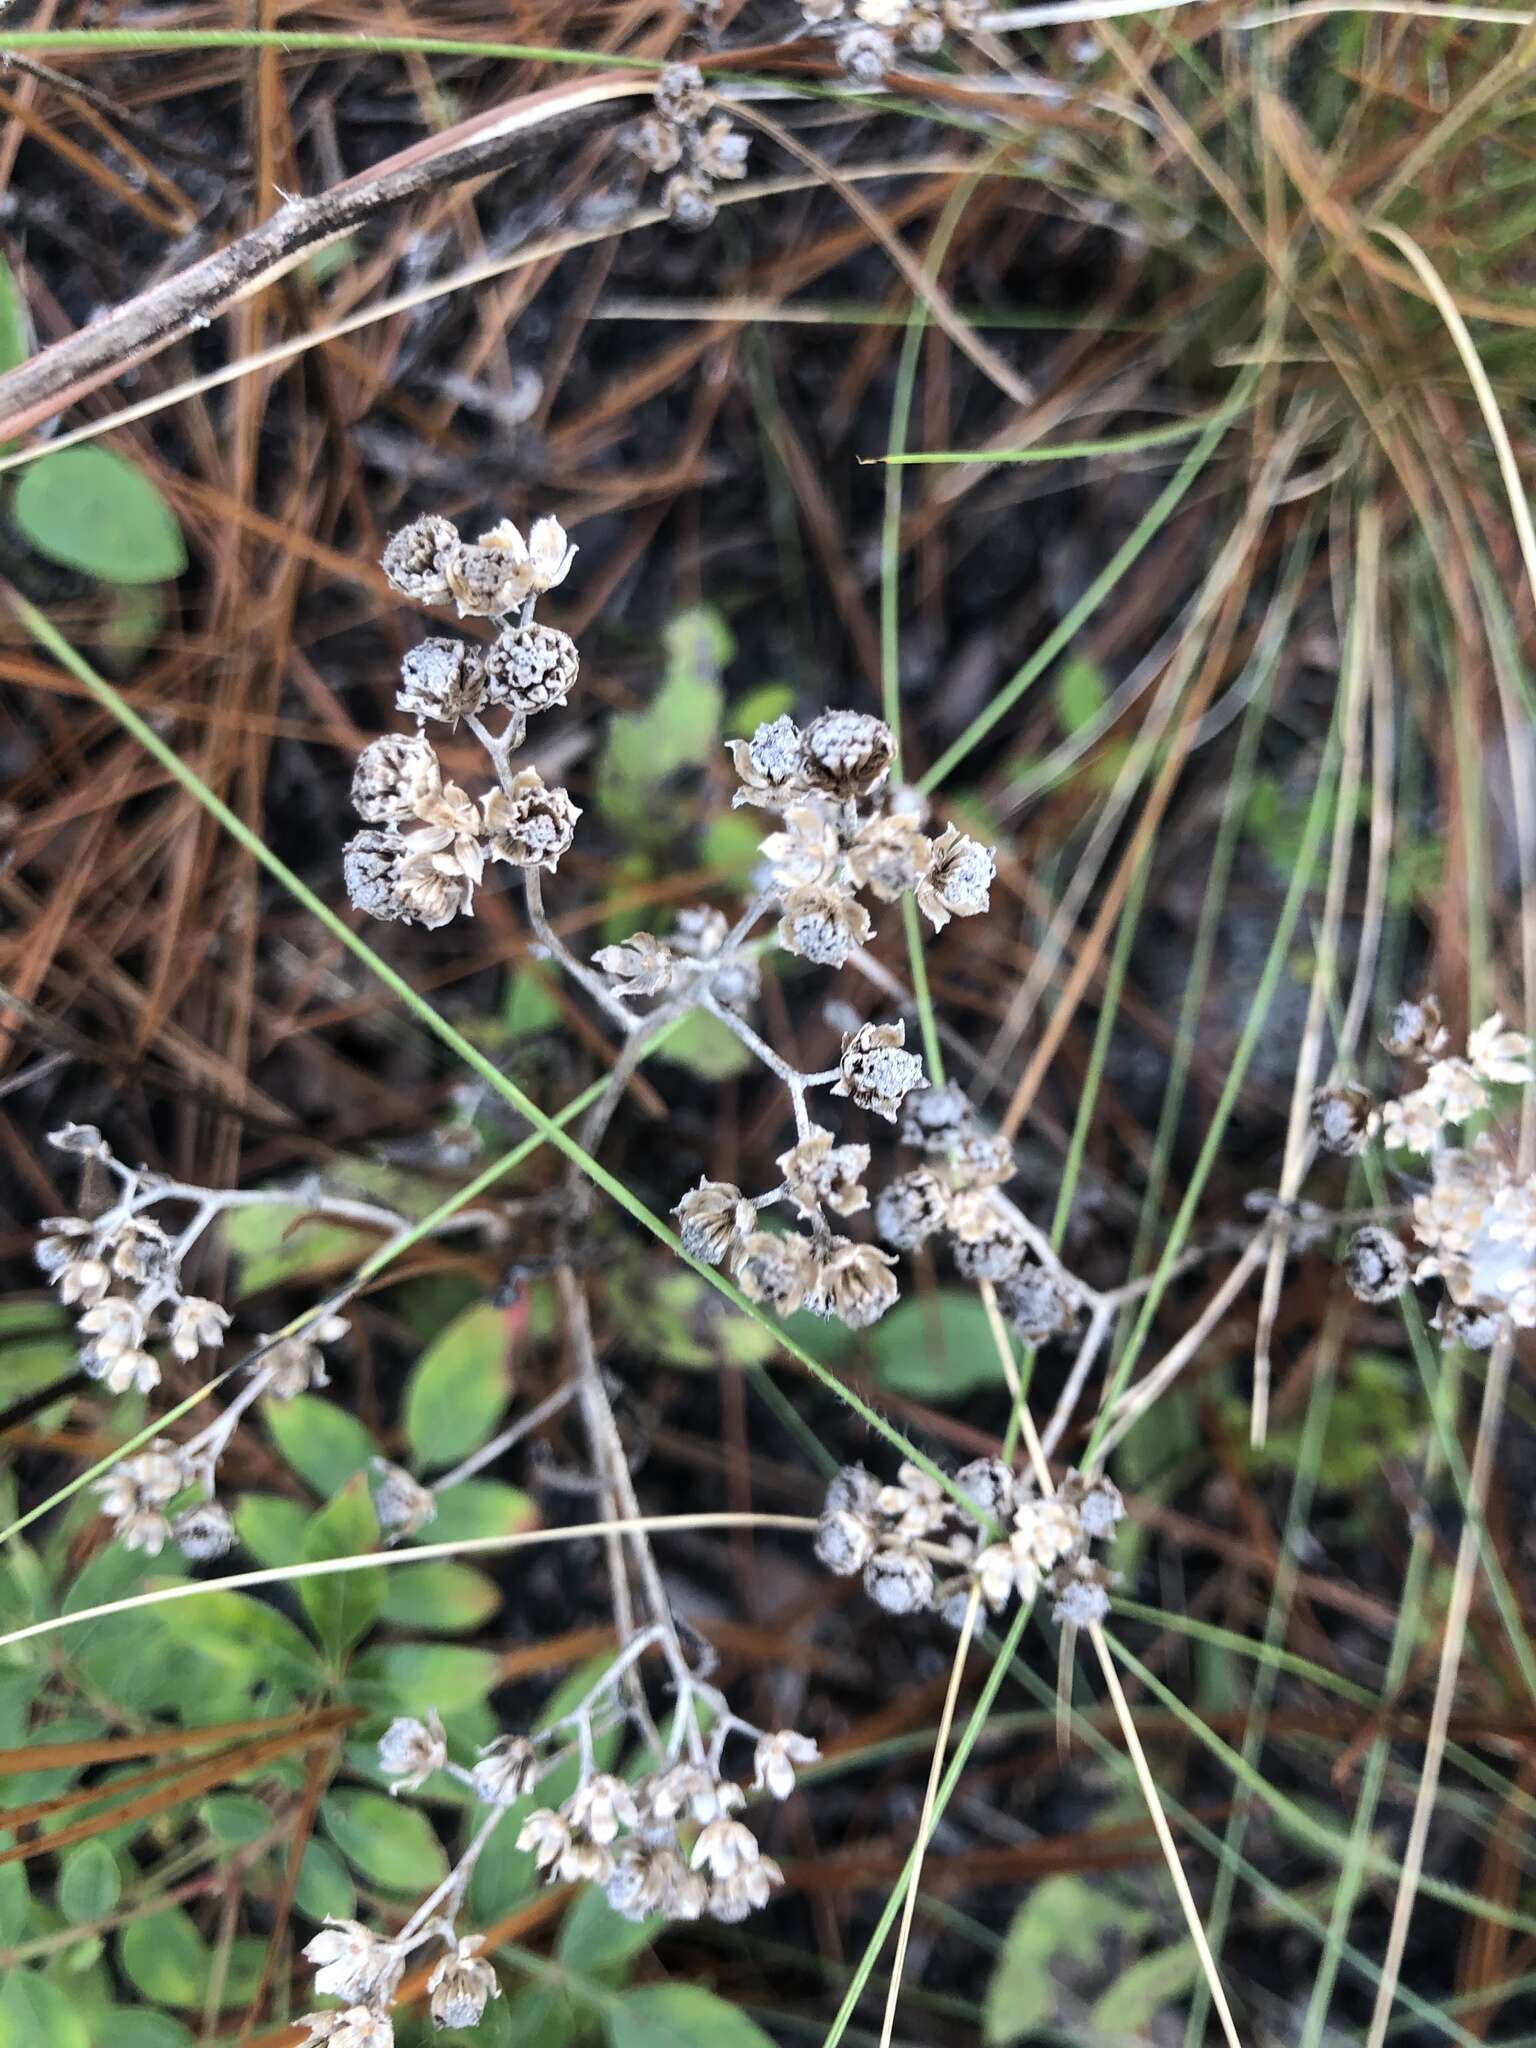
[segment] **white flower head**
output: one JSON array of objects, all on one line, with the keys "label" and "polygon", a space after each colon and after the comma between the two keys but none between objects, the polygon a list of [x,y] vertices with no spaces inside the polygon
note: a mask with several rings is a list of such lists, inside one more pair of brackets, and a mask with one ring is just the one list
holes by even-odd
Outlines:
[{"label": "white flower head", "polygon": [[425,1721],[409,1717],[400,1717],[391,1722],[378,1744],[378,1760],[381,1771],[393,1780],[390,1789],[393,1794],[416,1790],[447,1762],[446,1737],[440,1718],[435,1710],[429,1710]]},{"label": "white flower head", "polygon": [[348,2003],[387,2005],[404,1970],[404,1958],[397,1948],[357,1921],[329,1919],[302,1951],[309,1962],[316,1965],[315,1988],[322,1996],[333,1996]]},{"label": "white flower head", "polygon": [[528,535],[527,552],[534,590],[541,593],[556,587],[565,580],[573,563],[577,548],[569,541],[562,525],[554,516],[544,516],[535,521]]},{"label": "white flower head", "polygon": [[793,1730],[782,1730],[760,1737],[754,1753],[753,1787],[759,1791],[766,1789],[775,1800],[786,1800],[795,1789],[795,1767],[808,1765],[818,1760],[820,1753],[815,1740]]}]

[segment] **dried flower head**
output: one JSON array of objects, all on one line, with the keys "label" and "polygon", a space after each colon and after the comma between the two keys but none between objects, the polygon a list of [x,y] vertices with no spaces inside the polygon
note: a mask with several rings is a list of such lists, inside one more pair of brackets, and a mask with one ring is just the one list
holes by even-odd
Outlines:
[{"label": "dried flower head", "polygon": [[932,1606],[936,1587],[934,1568],[927,1558],[915,1551],[901,1548],[877,1549],[864,1566],[863,1584],[870,1598],[884,1611],[893,1615],[907,1615]]},{"label": "dried flower head", "polygon": [[474,1792],[483,1803],[497,1806],[514,1804],[536,1782],[538,1775],[538,1757],[533,1744],[522,1736],[502,1735],[481,1750],[471,1775]]},{"label": "dried flower head", "polygon": [[535,587],[526,541],[513,523],[504,519],[472,544],[461,544],[448,558],[444,570],[446,585],[460,616],[501,617],[519,606]]},{"label": "dried flower head", "polygon": [[172,1519],[170,1534],[177,1547],[189,1562],[209,1562],[226,1555],[235,1543],[235,1529],[233,1520],[225,1508],[215,1500],[195,1504]]},{"label": "dried flower head", "polygon": [[485,654],[483,662],[484,701],[525,718],[565,703],[579,673],[579,655],[574,641],[563,632],[537,621],[503,628]]},{"label": "dried flower head", "polygon": [[686,1193],[674,1209],[684,1252],[710,1265],[719,1265],[754,1231],[757,1211],[734,1185],[701,1179],[697,1187]]},{"label": "dried flower head", "polygon": [[891,37],[879,29],[863,23],[849,28],[838,37],[835,46],[837,61],[851,83],[868,87],[879,85],[895,63],[895,47]]},{"label": "dried flower head", "polygon": [[791,1314],[804,1305],[819,1276],[815,1249],[810,1239],[792,1232],[781,1236],[759,1230],[743,1238],[736,1251],[732,1270],[746,1298],[770,1308],[783,1317]]},{"label": "dried flower head", "polygon": [[860,902],[845,889],[833,886],[808,885],[792,889],[784,898],[781,918],[776,932],[784,950],[822,966],[842,967],[856,949],[866,944],[872,933],[870,918]]},{"label": "dried flower head", "polygon": [[348,2003],[388,2005],[404,1971],[404,1954],[357,1921],[328,1919],[324,1927],[312,1938],[303,1951],[307,1960],[316,1965],[315,1988],[323,1996],[334,1996]]},{"label": "dried flower head", "polygon": [[885,780],[895,756],[895,741],[890,729],[880,718],[847,710],[829,710],[815,718],[803,733],[804,771],[811,785],[843,800],[867,796]]},{"label": "dried flower head", "polygon": [[713,224],[718,212],[708,181],[694,173],[678,171],[667,180],[662,193],[662,205],[673,224],[687,231],[701,232]]},{"label": "dried flower head", "polygon": [[1409,1281],[1409,1261],[1407,1251],[1398,1238],[1383,1229],[1369,1225],[1353,1233],[1346,1251],[1344,1269],[1350,1288],[1361,1301],[1378,1304],[1397,1298]]},{"label": "dried flower head", "polygon": [[[897,1250],[916,1250],[947,1223],[950,1194],[948,1184],[929,1168],[919,1167],[893,1179],[880,1191],[874,1206],[874,1225],[882,1241]],[[921,1101],[929,1090],[914,1099]]]},{"label": "dried flower head", "polygon": [[891,1025],[864,1024],[844,1038],[839,1062],[840,1076],[831,1093],[851,1099],[859,1106],[894,1121],[909,1093],[927,1086],[919,1056],[905,1052],[905,1023],[900,1020]]},{"label": "dried flower head", "polygon": [[380,1529],[387,1544],[396,1543],[419,1531],[434,1519],[436,1512],[435,1494],[402,1468],[381,1457],[375,1457],[370,1462],[372,1498]]},{"label": "dried flower head", "polygon": [[842,1216],[854,1215],[868,1206],[867,1190],[860,1177],[869,1167],[870,1148],[858,1144],[835,1145],[831,1131],[813,1126],[809,1134],[776,1161],[790,1194],[803,1215],[813,1218],[823,1206]]},{"label": "dried flower head", "polygon": [[429,514],[411,522],[391,536],[380,563],[393,590],[410,601],[425,605],[441,604],[448,600],[447,566],[460,546],[458,530],[449,520]]},{"label": "dried flower head", "polygon": [[833,1509],[821,1515],[815,1541],[815,1553],[822,1564],[835,1575],[849,1578],[861,1571],[874,1552],[877,1534],[870,1522],[849,1509]]},{"label": "dried flower head", "polygon": [[623,942],[606,946],[592,956],[594,962],[607,976],[615,994],[626,1000],[659,994],[671,985],[677,962],[669,948],[648,932],[638,931]]},{"label": "dried flower head", "polygon": [[973,1127],[973,1111],[963,1091],[954,1084],[927,1088],[909,1098],[902,1109],[899,1136],[901,1144],[933,1154],[949,1156],[955,1147]]},{"label": "dried flower head", "polygon": [[1394,1007],[1381,1040],[1386,1051],[1393,1057],[1428,1062],[1444,1051],[1450,1040],[1442,1025],[1440,1006],[1432,994],[1417,1001],[1403,1001]]},{"label": "dried flower head", "polygon": [[389,1788],[392,1794],[416,1790],[447,1763],[446,1737],[442,1724],[435,1710],[429,1710],[426,1721],[404,1716],[392,1721],[379,1741],[377,1751],[380,1770],[394,1781]]},{"label": "dried flower head", "polygon": [[441,637],[424,640],[406,654],[401,666],[401,685],[395,701],[400,712],[422,718],[432,718],[456,727],[461,718],[479,712],[485,696],[485,668],[479,653],[462,641]]},{"label": "dried flower head", "polygon": [[953,1195],[949,1204],[948,1221],[956,1266],[967,1278],[1000,1282],[1019,1274],[1030,1243],[1017,1209],[992,1186],[964,1190]]},{"label": "dried flower head", "polygon": [[513,777],[509,789],[492,791],[481,802],[491,857],[523,866],[555,869],[564,853],[569,850],[581,812],[563,788],[546,786],[536,769],[526,768]]},{"label": "dried flower head", "polygon": [[431,743],[421,734],[399,734],[379,737],[363,749],[355,768],[351,791],[352,804],[367,824],[399,823],[416,815],[423,801],[441,788],[440,764]]},{"label": "dried flower head", "polygon": [[687,63],[670,63],[661,68],[655,88],[655,101],[657,109],[665,118],[681,126],[695,126],[708,111],[708,96],[702,72],[697,66]]},{"label": "dried flower head", "polygon": [[500,1996],[500,1986],[491,1965],[478,1954],[483,1944],[479,1937],[463,1937],[436,1965],[427,1981],[430,2017],[437,2028],[466,2028],[478,2025],[490,1998]]},{"label": "dried flower head", "polygon": [[881,901],[891,902],[916,889],[928,872],[933,858],[933,843],[920,829],[921,817],[908,811],[878,815],[861,825],[848,849],[848,870],[859,887],[866,888]]},{"label": "dried flower head", "polygon": [[819,1256],[814,1287],[806,1296],[805,1305],[814,1313],[832,1318],[850,1328],[865,1329],[881,1318],[898,1298],[898,1286],[889,1269],[896,1261],[880,1248],[833,1236]]},{"label": "dried flower head", "polygon": [[1370,1093],[1359,1086],[1346,1085],[1319,1089],[1313,1094],[1309,1111],[1311,1127],[1319,1143],[1325,1150],[1347,1156],[1361,1153],[1379,1125],[1379,1117]]},{"label": "dried flower head", "polygon": [[1028,1262],[997,1288],[997,1301],[1004,1316],[1027,1344],[1040,1345],[1057,1336],[1069,1334],[1077,1325],[1081,1304],[1078,1292],[1062,1273]]},{"label": "dried flower head", "polygon": [[733,799],[733,805],[765,801],[773,803],[801,794],[806,789],[804,739],[799,727],[786,714],[758,726],[750,740],[734,739],[727,743],[741,786]]},{"label": "dried flower head", "polygon": [[997,862],[991,850],[962,833],[952,823],[932,845],[931,864],[915,890],[918,906],[938,930],[943,928],[953,916],[972,916],[988,911],[990,903],[989,893]]}]

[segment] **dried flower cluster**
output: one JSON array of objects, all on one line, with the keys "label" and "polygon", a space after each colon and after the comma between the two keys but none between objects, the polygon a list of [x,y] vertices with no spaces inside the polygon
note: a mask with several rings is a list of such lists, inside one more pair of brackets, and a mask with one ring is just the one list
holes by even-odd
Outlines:
[{"label": "dried flower cluster", "polygon": [[799,0],[808,28],[831,37],[839,64],[851,83],[866,87],[878,86],[895,63],[899,49],[905,48],[924,56],[938,53],[948,32],[968,37],[980,27],[985,11],[979,0],[854,0],[851,7],[842,0]]},{"label": "dried flower cluster", "polygon": [[1328,1149],[1353,1153],[1377,1136],[1386,1146],[1428,1158],[1430,1181],[1413,1199],[1413,1234],[1422,1253],[1416,1263],[1396,1234],[1376,1224],[1355,1231],[1346,1252],[1345,1275],[1357,1296],[1374,1304],[1395,1298],[1410,1283],[1440,1279],[1446,1295],[1435,1320],[1450,1335],[1474,1348],[1488,1349],[1504,1324],[1536,1328],[1536,1175],[1521,1176],[1511,1162],[1511,1148],[1495,1128],[1458,1141],[1456,1128],[1493,1107],[1494,1085],[1524,1085],[1533,1078],[1530,1041],[1496,1014],[1471,1032],[1464,1057],[1450,1055],[1438,1007],[1432,998],[1397,1006],[1382,1041],[1390,1054],[1424,1067],[1420,1085],[1378,1106],[1360,1088],[1323,1090],[1313,1102],[1313,1126]]},{"label": "dried flower cluster", "polygon": [[1121,1495],[1109,1479],[1069,1472],[1059,1490],[1047,1494],[997,1460],[983,1457],[954,1473],[953,1494],[920,1467],[903,1463],[896,1484],[883,1485],[863,1467],[846,1467],[835,1476],[826,1495],[816,1541],[817,1555],[839,1577],[861,1574],[866,1592],[887,1613],[902,1615],[932,1608],[958,1626],[975,1591],[993,1613],[1003,1610],[1015,1596],[1028,1605],[1044,1586],[1053,1597],[1053,1619],[1083,1627],[1104,1619],[1112,1576],[1089,1555],[1092,1542],[1109,1537],[1125,1511]]},{"label": "dried flower cluster", "polygon": [[[672,1919],[739,1922],[767,1902],[783,1875],[741,1816],[748,1792],[723,1769],[729,1742],[752,1743],[752,1791],[783,1801],[795,1790],[796,1770],[818,1760],[815,1741],[795,1730],[763,1731],[735,1716],[722,1694],[679,1662],[671,1627],[647,1629],[630,1644],[578,1708],[545,1729],[496,1737],[469,1766],[452,1760],[439,1716],[395,1719],[378,1742],[378,1761],[394,1792],[417,1791],[440,1771],[459,1781],[477,1801],[481,1816],[463,1858],[396,1935],[386,1938],[353,1921],[329,1922],[304,1951],[316,1968],[315,1990],[342,2002],[340,2009],[306,2014],[309,2041],[353,2048],[393,2048],[390,2006],[411,1953],[434,1944],[442,1951],[428,1982],[430,2015],[438,2027],[473,2027],[501,1989],[475,1938],[459,1936],[455,1922],[474,1867],[494,1831],[517,1809],[517,1848],[530,1853],[547,1882],[597,1884],[614,1911],[636,1922],[660,1914]],[[645,1713],[623,1703],[641,1654],[655,1643],[667,1651],[679,1694],[671,1740],[663,1745]],[[598,1767],[597,1741],[636,1721],[652,1747],[653,1768],[632,1778]],[[573,1789],[556,1805],[528,1806],[544,1779],[574,1760],[578,1775]],[[695,1702],[709,1709],[710,1737],[702,1736]]]},{"label": "dried flower cluster", "polygon": [[874,934],[860,891],[889,904],[909,892],[937,930],[956,917],[986,912],[996,864],[992,852],[951,825],[935,839],[923,832],[925,802],[915,792],[887,790],[896,747],[889,727],[876,717],[847,710],[827,710],[802,729],[787,715],[760,726],[750,739],[729,743],[741,787],[732,801],[780,811],[782,827],[765,838],[761,848],[779,915],[778,940],[786,950],[823,965],[840,966]]},{"label": "dried flower cluster", "polygon": [[[501,630],[487,648],[448,638],[428,638],[405,657],[397,706],[418,721],[414,734],[386,735],[363,749],[353,778],[352,802],[367,827],[344,850],[344,876],[353,905],[379,919],[436,928],[471,910],[488,861],[552,871],[569,848],[579,812],[563,788],[546,786],[536,769],[511,765],[531,716],[565,702],[579,670],[577,651],[569,636],[535,620],[536,597],[564,582],[575,553],[557,519],[536,519],[527,536],[505,519],[471,545],[446,519],[428,516],[394,534],[383,556],[384,573],[400,595],[423,605],[455,604],[460,615],[496,620]],[[425,720],[467,725],[489,754],[497,786],[477,799],[449,779],[424,729]],[[488,722],[500,713],[499,731]]]},{"label": "dried flower cluster", "polygon": [[701,71],[690,63],[674,63],[663,66],[656,85],[653,110],[626,133],[625,141],[632,154],[650,171],[665,178],[661,202],[676,226],[697,230],[709,227],[717,216],[714,189],[718,182],[744,178],[750,139],[723,114],[713,110]]}]

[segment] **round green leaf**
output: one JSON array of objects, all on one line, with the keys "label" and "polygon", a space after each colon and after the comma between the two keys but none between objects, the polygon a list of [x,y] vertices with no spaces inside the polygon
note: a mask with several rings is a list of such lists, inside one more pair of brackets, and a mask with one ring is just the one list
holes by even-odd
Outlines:
[{"label": "round green leaf", "polygon": [[685,1984],[656,1984],[625,1993],[608,2011],[611,2048],[772,2048],[770,2037],[736,2008],[701,1987]]},{"label": "round green leaf", "polygon": [[125,1976],[149,2001],[182,2009],[200,2007],[206,1987],[210,1959],[207,1947],[189,1916],[180,1908],[173,1908],[127,1924],[118,1937],[118,1959]]},{"label": "round green leaf", "polygon": [[974,1293],[940,1289],[928,1295],[908,1299],[880,1320],[867,1339],[878,1383],[894,1392],[943,1403],[1001,1383],[1001,1375],[996,1348],[982,1303]]},{"label": "round green leaf", "polygon": [[479,1628],[501,1605],[501,1592],[492,1577],[472,1567],[444,1562],[387,1572],[381,1618],[401,1628],[438,1634],[453,1634]]},{"label": "round green leaf", "polygon": [[355,1888],[335,1852],[325,1843],[312,1839],[305,1847],[294,1897],[296,1909],[314,1920],[351,1918],[357,1905]]},{"label": "round green leaf", "polygon": [[424,1466],[437,1467],[455,1463],[490,1438],[512,1391],[508,1359],[509,1324],[506,1312],[487,1303],[470,1309],[449,1324],[423,1354],[408,1379],[404,1403],[404,1431],[413,1452]]},{"label": "round green leaf", "polygon": [[220,1793],[205,1798],[198,1807],[199,1818],[220,1843],[229,1847],[242,1847],[258,1839],[272,1826],[272,1816],[266,1804],[252,1793]]},{"label": "round green leaf", "polygon": [[165,2014],[141,2010],[114,2009],[107,2018],[107,2030],[100,2036],[104,2048],[193,2048],[194,2036],[183,2022]]},{"label": "round green leaf", "polygon": [[117,1901],[121,1886],[121,1875],[116,1859],[102,1842],[86,1841],[65,1852],[62,1860],[57,1890],[57,1903],[66,1918],[76,1924],[94,1922],[108,1914]]},{"label": "round green leaf", "polygon": [[368,1880],[388,1892],[415,1894],[427,1892],[446,1875],[447,1863],[442,1846],[422,1811],[382,1793],[359,1788],[344,1788],[323,1803],[322,1814],[327,1831],[350,1863]]},{"label": "round green leaf", "polygon": [[91,2048],[85,2021],[73,2010],[71,2001],[54,1983],[30,1971],[16,1970],[9,1973],[0,1992],[0,2048],[37,2048],[46,2042],[48,2048]]},{"label": "round green leaf", "polygon": [[86,444],[44,456],[25,470],[13,501],[14,521],[35,548],[52,560],[115,584],[159,583],[180,576],[188,562],[178,521],[156,486],[137,467],[110,449]]},{"label": "round green leaf", "polygon": [[379,1448],[363,1424],[338,1404],[309,1395],[299,1395],[287,1401],[267,1401],[263,1406],[263,1420],[276,1446],[294,1470],[322,1497],[328,1498],[340,1490],[354,1474],[365,1469]]}]

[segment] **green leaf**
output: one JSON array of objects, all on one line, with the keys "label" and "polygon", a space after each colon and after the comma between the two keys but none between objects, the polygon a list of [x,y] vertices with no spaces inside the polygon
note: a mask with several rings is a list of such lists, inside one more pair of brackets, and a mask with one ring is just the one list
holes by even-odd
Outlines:
[{"label": "green leaf", "polygon": [[877,1382],[892,1391],[935,1402],[950,1402],[1001,1382],[1001,1370],[991,1329],[979,1298],[973,1293],[944,1289],[909,1298],[887,1314],[876,1326],[867,1340]]},{"label": "green leaf", "polygon": [[404,1399],[403,1425],[408,1444],[423,1467],[436,1468],[456,1463],[490,1438],[510,1398],[509,1323],[506,1312],[486,1302],[457,1317],[422,1355],[408,1378]]},{"label": "green leaf", "polygon": [[770,723],[779,717],[793,712],[795,705],[795,692],[791,684],[769,683],[757,686],[732,702],[724,722],[723,731],[730,737],[750,737],[761,724]]},{"label": "green leaf", "polygon": [[352,1918],[357,1904],[355,1887],[337,1855],[326,1843],[312,1839],[305,1847],[294,1897],[296,1909],[314,1920]]},{"label": "green leaf", "polygon": [[121,1888],[121,1873],[116,1859],[103,1842],[91,1840],[80,1843],[67,1851],[62,1858],[57,1889],[57,1903],[66,1919],[77,1925],[105,1918],[117,1901]]},{"label": "green leaf", "polygon": [[1087,724],[1102,711],[1110,696],[1102,673],[1096,664],[1085,657],[1072,655],[1063,662],[1053,682],[1052,697],[1057,721],[1064,733],[1071,735]]},{"label": "green leaf", "polygon": [[769,2036],[740,2011],[701,1987],[684,1984],[648,1985],[622,1994],[606,2014],[611,2048],[774,2048]]},{"label": "green leaf", "polygon": [[666,1921],[661,1914],[636,1923],[613,1911],[602,1892],[591,1885],[581,1890],[563,1918],[555,1948],[556,1957],[578,1974],[597,1974],[619,1970],[650,1945]]},{"label": "green leaf", "polygon": [[73,2003],[57,1985],[32,1971],[17,1969],[7,1974],[0,1992],[0,2048],[61,2048],[92,2048],[85,2022],[73,2008]]},{"label": "green leaf", "polygon": [[16,367],[33,352],[32,327],[29,310],[17,279],[9,263],[0,255],[0,374]]},{"label": "green leaf", "polygon": [[450,1715],[483,1700],[497,1680],[500,1667],[497,1657],[488,1651],[457,1646],[430,1644],[392,1644],[367,1650],[352,1661],[348,1691],[354,1698],[381,1711],[419,1712],[422,1701],[435,1705],[442,1715]]},{"label": "green leaf", "polygon": [[613,1269],[607,1289],[632,1347],[670,1365],[707,1370],[723,1365],[749,1367],[765,1364],[779,1349],[773,1332],[731,1310],[697,1274],[683,1270],[657,1272],[623,1264]]},{"label": "green leaf", "polygon": [[346,1787],[332,1794],[322,1804],[322,1818],[328,1833],[349,1862],[369,1881],[385,1891],[398,1894],[424,1895],[447,1874],[447,1859],[435,1832],[421,1810],[377,1791]]},{"label": "green leaf", "polygon": [[135,465],[108,448],[85,444],[46,455],[27,467],[12,502],[15,522],[32,545],[49,559],[112,583],[131,584],[165,581],[181,576],[188,562],[178,520],[153,482]]},{"label": "green leaf", "polygon": [[501,1021],[508,1037],[514,1041],[537,1035],[559,1021],[562,1012],[546,977],[523,967],[509,975],[504,989]]},{"label": "green leaf", "polygon": [[597,777],[598,802],[605,815],[637,837],[655,839],[672,829],[670,808],[655,801],[670,778],[685,768],[703,766],[717,755],[724,699],[718,676],[732,649],[731,636],[716,612],[705,609],[684,613],[668,627],[665,637],[667,664],[662,683],[644,710],[611,718]]},{"label": "green leaf", "polygon": [[194,2048],[194,2036],[184,2023],[169,2015],[141,2010],[118,2008],[110,2012],[106,2030],[100,2037],[100,2048]]},{"label": "green leaf", "polygon": [[193,1600],[169,1603],[159,1611],[160,1627],[180,1644],[198,1651],[212,1662],[253,1685],[265,1682],[314,1690],[321,1675],[315,1651],[292,1621],[274,1608],[250,1596],[209,1588]]},{"label": "green leaf", "polygon": [[[380,1566],[365,1570],[302,1578],[297,1583],[298,1596],[317,1636],[332,1658],[340,1658],[369,1630],[378,1614],[384,1597],[384,1570]],[[331,1502],[311,1517],[304,1536],[304,1562],[360,1556],[379,1549],[379,1529],[365,1474],[356,1472]]]},{"label": "green leaf", "polygon": [[275,1445],[294,1471],[323,1498],[331,1498],[356,1474],[363,1471],[380,1448],[365,1427],[337,1403],[302,1394],[287,1401],[269,1400],[263,1403],[263,1419]]},{"label": "green leaf", "polygon": [[484,1571],[445,1561],[386,1572],[381,1619],[403,1628],[441,1634],[468,1632],[485,1623],[501,1606],[501,1589]]},{"label": "green leaf", "polygon": [[571,2002],[554,1986],[535,1985],[526,1988],[506,2002],[509,2022],[508,2038],[520,2048],[567,2048],[576,2037],[577,2017]]},{"label": "green leaf", "polygon": [[[227,1211],[220,1226],[224,1240],[236,1258],[240,1296],[259,1293],[294,1280],[315,1280],[355,1266],[378,1242],[378,1236],[329,1221],[298,1205],[262,1203]],[[361,1179],[349,1161],[349,1179]]]},{"label": "green leaf", "polygon": [[151,2002],[184,2009],[201,2006],[211,1960],[206,1944],[189,1916],[178,1906],[129,1923],[119,1932],[117,1949],[119,1965],[130,1982]]},{"label": "green leaf", "polygon": [[[987,1989],[983,2017],[983,2033],[987,2048],[1004,2048],[1051,2021],[1058,2008],[1059,1988],[1051,1968],[1059,1957],[1087,1964],[1097,1961],[1100,1941],[1110,1930],[1126,1928],[1128,1915],[1118,1904],[1076,1877],[1052,1876],[1036,1884],[1009,1927],[1000,1961]],[[1132,1917],[1139,1926],[1145,1915]]]},{"label": "green leaf", "polygon": [[1116,1971],[1114,1984],[1093,2005],[1090,2022],[1092,2031],[1110,2039],[1145,2040],[1159,2011],[1185,1995],[1200,1975],[1199,1961],[1192,1943],[1185,1942],[1148,1955]]},{"label": "green leaf", "polygon": [[260,1565],[268,1568],[301,1562],[306,1528],[310,1519],[302,1503],[275,1495],[252,1493],[242,1497],[233,1511],[237,1537]]},{"label": "green leaf", "polygon": [[26,1867],[22,1861],[0,1865],[0,1945],[12,1946],[21,1939],[29,1917],[30,1897]]},{"label": "green leaf", "polygon": [[657,1049],[654,1057],[684,1066],[701,1079],[717,1083],[747,1072],[753,1064],[753,1055],[726,1025],[707,1013],[696,1011],[685,1016]]},{"label": "green leaf", "polygon": [[421,1533],[422,1542],[455,1543],[510,1534],[536,1526],[538,1518],[537,1509],[528,1495],[503,1482],[475,1479],[459,1483],[438,1496],[437,1514]]},{"label": "green leaf", "polygon": [[253,1794],[235,1793],[219,1793],[200,1801],[198,1812],[202,1823],[222,1845],[233,1848],[247,1845],[267,1833],[272,1825],[272,1816],[266,1804]]}]

